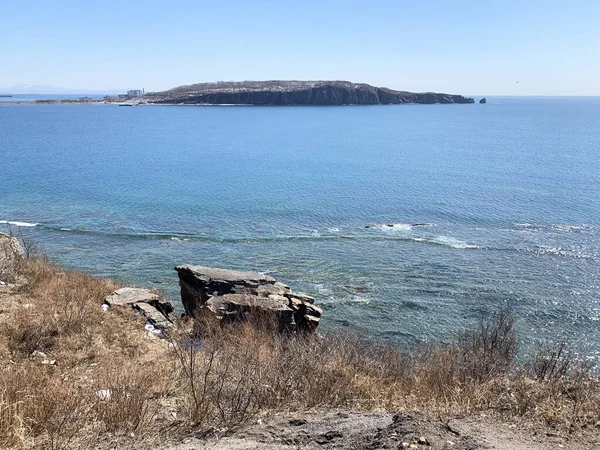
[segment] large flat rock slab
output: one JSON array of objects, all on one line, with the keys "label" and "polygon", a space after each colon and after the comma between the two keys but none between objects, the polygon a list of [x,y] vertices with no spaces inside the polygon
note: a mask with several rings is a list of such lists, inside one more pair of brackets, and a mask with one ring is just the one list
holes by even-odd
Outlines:
[{"label": "large flat rock slab", "polygon": [[274,278],[264,274],[256,272],[248,272],[208,267],[196,265],[181,265],[174,268],[179,273],[184,273],[188,272],[196,278],[203,280],[208,283],[219,283],[256,285],[265,284],[274,284],[277,280]]},{"label": "large flat rock slab", "polygon": [[131,305],[137,303],[151,303],[155,301],[159,301],[160,299],[159,295],[147,289],[141,288],[125,287],[116,290],[105,299],[106,303],[112,306],[122,306]]}]

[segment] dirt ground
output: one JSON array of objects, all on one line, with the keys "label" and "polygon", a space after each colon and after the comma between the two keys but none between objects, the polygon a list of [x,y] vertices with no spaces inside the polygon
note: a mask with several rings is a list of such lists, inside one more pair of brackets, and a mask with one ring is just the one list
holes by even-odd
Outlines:
[{"label": "dirt ground", "polygon": [[504,422],[487,416],[445,419],[429,419],[415,414],[361,413],[337,411],[277,414],[269,419],[258,420],[256,424],[227,436],[219,437],[205,433],[184,439],[178,443],[158,445],[152,447],[173,450],[212,449],[248,450],[255,449],[275,450],[294,449],[349,449],[364,450],[387,449],[421,449],[468,450],[491,449],[524,450],[558,449],[575,450],[590,450],[600,448],[600,430],[579,431],[567,436],[551,432],[547,429]]}]

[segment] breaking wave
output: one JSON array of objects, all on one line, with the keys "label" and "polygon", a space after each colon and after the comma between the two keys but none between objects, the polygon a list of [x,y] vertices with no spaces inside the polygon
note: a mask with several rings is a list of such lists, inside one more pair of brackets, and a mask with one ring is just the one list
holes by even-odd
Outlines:
[{"label": "breaking wave", "polygon": [[4,224],[16,226],[21,227],[35,227],[39,225],[39,223],[32,223],[19,221],[1,220],[0,219],[0,224]]},{"label": "breaking wave", "polygon": [[368,225],[364,228],[369,228],[388,231],[391,230],[399,230],[408,231],[416,227],[427,227],[432,226],[435,224],[427,223],[387,223],[389,224],[384,224]]}]

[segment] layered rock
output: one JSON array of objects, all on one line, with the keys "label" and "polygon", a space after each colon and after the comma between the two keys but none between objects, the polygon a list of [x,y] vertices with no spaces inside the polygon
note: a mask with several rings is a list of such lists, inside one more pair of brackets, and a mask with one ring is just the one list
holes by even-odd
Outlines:
[{"label": "layered rock", "polygon": [[148,289],[127,287],[116,290],[105,298],[105,304],[112,306],[131,307],[145,317],[153,325],[162,329],[172,326],[172,322],[170,315],[174,310],[173,306],[168,302],[162,301],[158,294]]},{"label": "layered rock", "polygon": [[430,92],[422,93],[415,93],[376,87],[367,84],[344,81],[275,81],[220,82],[214,83],[203,83],[178,87],[167,91],[146,94],[141,101],[145,103],[168,104],[205,104],[218,105],[222,104],[251,105],[362,105],[417,103],[422,104],[474,103],[474,99],[456,95]]},{"label": "layered rock", "polygon": [[182,265],[174,268],[178,272],[182,300],[186,313],[192,316],[198,316],[207,311],[214,315],[223,322],[232,322],[244,320],[251,316],[261,316],[276,323],[279,330],[293,332],[312,332],[319,324],[322,310],[314,305],[314,298],[305,294],[293,292],[290,287],[265,274],[253,272],[245,272],[191,265]]}]

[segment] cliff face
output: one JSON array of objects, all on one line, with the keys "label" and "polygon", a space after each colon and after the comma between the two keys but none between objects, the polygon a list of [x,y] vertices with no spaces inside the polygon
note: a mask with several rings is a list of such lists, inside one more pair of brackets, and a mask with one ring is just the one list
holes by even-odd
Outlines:
[{"label": "cliff face", "polygon": [[205,83],[178,87],[167,91],[147,94],[144,98],[144,102],[159,104],[211,104],[270,105],[348,105],[401,104],[413,103],[424,104],[474,103],[473,99],[457,95],[438,93],[414,93],[374,87],[367,84],[358,84],[345,81],[266,81],[262,82],[231,82]]}]

